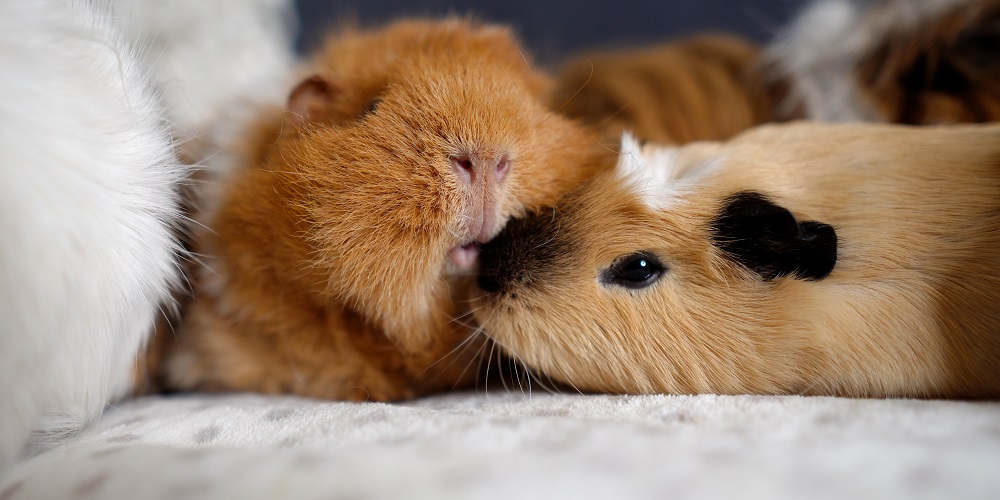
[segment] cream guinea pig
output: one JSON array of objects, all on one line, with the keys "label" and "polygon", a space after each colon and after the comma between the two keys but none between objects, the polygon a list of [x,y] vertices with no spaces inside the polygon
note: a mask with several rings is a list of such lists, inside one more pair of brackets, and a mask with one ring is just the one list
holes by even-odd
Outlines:
[{"label": "cream guinea pig", "polygon": [[810,394],[867,397],[995,397],[1000,395],[1000,125],[927,128],[882,125],[797,123],[756,128],[725,143],[697,143],[678,148],[640,145],[626,135],[616,169],[595,178],[551,208],[512,222],[483,249],[475,317],[490,338],[530,369],[581,390],[620,393]]}]

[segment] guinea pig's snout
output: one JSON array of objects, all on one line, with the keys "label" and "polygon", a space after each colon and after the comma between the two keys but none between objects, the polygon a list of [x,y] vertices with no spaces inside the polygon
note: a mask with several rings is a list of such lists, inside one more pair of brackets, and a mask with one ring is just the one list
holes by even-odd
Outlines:
[{"label": "guinea pig's snout", "polygon": [[475,186],[476,184],[503,183],[510,170],[510,161],[508,155],[504,154],[496,155],[484,155],[473,153],[453,156],[449,158],[452,168],[462,182],[468,186]]},{"label": "guinea pig's snout", "polygon": [[520,270],[522,258],[513,239],[517,237],[517,231],[511,231],[511,226],[522,222],[518,220],[512,220],[500,234],[481,248],[479,273],[477,277],[477,285],[483,291],[489,294],[506,294],[511,289],[515,287],[521,276]]},{"label": "guinea pig's snout", "polygon": [[477,283],[480,289],[488,294],[501,295],[517,298],[518,293],[553,278],[561,262],[566,256],[556,225],[552,223],[551,217],[530,216],[524,219],[512,219],[498,236],[481,247],[480,266]]},{"label": "guinea pig's snout", "polygon": [[448,157],[449,163],[457,178],[457,189],[463,201],[460,210],[455,214],[459,228],[455,233],[459,238],[458,244],[449,251],[449,257],[459,270],[470,270],[475,264],[477,253],[469,250],[479,250],[469,246],[488,241],[499,232],[504,221],[501,211],[505,194],[506,179],[512,167],[509,153],[504,151],[488,150],[472,150]]}]

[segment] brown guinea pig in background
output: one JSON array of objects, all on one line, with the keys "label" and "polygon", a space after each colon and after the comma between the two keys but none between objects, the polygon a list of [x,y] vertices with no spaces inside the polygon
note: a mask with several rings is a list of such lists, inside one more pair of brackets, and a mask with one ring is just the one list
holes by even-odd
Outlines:
[{"label": "brown guinea pig in background", "polygon": [[608,142],[616,145],[622,133],[627,130],[639,138],[665,144],[681,144],[702,140],[724,140],[757,124],[773,121],[777,102],[774,90],[757,84],[754,74],[761,48],[753,42],[729,35],[699,35],[648,47],[586,54],[576,57],[564,65],[557,74],[553,103],[564,115],[579,119],[604,132]]},{"label": "brown guinea pig in background", "polygon": [[509,223],[503,233],[483,248],[475,317],[492,340],[531,369],[580,390],[620,393],[812,394],[863,397],[1000,397],[1000,174],[1000,125],[936,128],[854,124],[828,125],[802,123],[755,128],[726,143],[696,143],[681,148],[643,147],[626,137],[617,170],[596,177],[548,211]]},{"label": "brown guinea pig in background", "polygon": [[542,96],[550,82],[528,64],[508,29],[455,19],[439,21],[401,21],[373,31],[350,30],[332,38],[307,67],[312,74],[291,90],[286,109],[262,109],[254,127],[236,148],[233,172],[225,178],[218,204],[200,217],[206,228],[196,236],[195,250],[207,263],[194,282],[194,297],[166,361],[167,386],[183,390],[246,390],[340,399],[395,400],[468,384],[476,378],[475,359],[481,344],[462,317],[468,304],[463,294],[481,244],[497,234],[509,218],[551,203],[600,169],[613,167],[614,157],[589,130],[546,109]]}]

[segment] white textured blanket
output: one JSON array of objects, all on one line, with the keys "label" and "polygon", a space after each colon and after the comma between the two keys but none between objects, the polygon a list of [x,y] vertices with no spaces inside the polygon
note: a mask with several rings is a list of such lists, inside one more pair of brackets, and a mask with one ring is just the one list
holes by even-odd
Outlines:
[{"label": "white textured blanket", "polygon": [[733,498],[1000,498],[1000,403],[786,397],[712,396],[585,396],[489,392],[484,394],[455,394],[399,404],[323,402],[296,398],[249,395],[161,397],[136,400],[108,410],[98,425],[64,445],[19,463],[0,480],[0,500],[39,498],[551,498]]}]

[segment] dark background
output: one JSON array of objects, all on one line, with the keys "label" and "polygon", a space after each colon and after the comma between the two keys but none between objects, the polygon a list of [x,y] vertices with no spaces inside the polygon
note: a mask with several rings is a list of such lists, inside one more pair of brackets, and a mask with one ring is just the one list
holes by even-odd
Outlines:
[{"label": "dark background", "polygon": [[325,30],[346,19],[355,20],[366,26],[375,25],[404,16],[441,16],[447,14],[473,14],[479,19],[511,25],[538,62],[550,65],[571,53],[581,50],[619,47],[653,42],[696,32],[721,31],[739,34],[765,42],[806,4],[808,0],[666,0],[624,1],[518,0],[451,2],[439,0],[296,0],[302,29],[298,47],[306,53],[320,41]]}]

